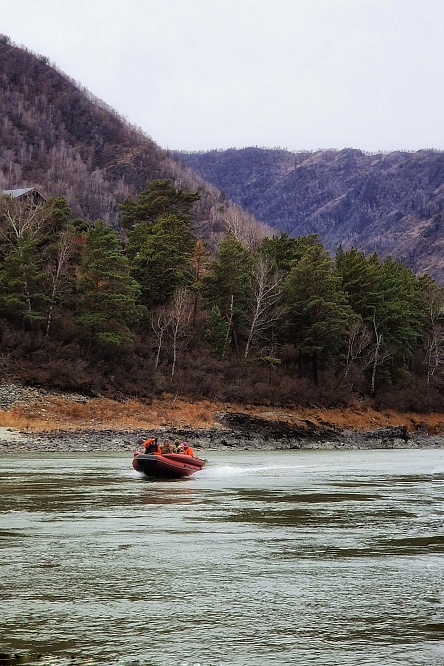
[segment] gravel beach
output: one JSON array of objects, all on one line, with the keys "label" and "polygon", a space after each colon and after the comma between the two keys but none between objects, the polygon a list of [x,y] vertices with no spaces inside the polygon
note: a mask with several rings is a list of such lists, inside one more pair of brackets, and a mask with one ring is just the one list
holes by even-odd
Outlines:
[{"label": "gravel beach", "polygon": [[[160,442],[177,439],[189,442],[198,455],[210,450],[236,449],[240,450],[357,449],[422,448],[444,448],[444,424],[440,423],[439,434],[433,434],[425,422],[414,432],[408,431],[407,425],[391,425],[372,429],[342,428],[318,417],[309,419],[275,411],[263,412],[259,415],[234,411],[212,412],[212,424],[208,427],[193,427],[184,423],[180,428],[167,425],[152,426],[146,429],[122,427],[108,428],[97,422],[93,427],[84,426],[76,427],[76,423],[59,425],[49,417],[52,398],[81,406],[92,400],[84,395],[58,393],[54,395],[43,389],[10,383],[0,385],[0,410],[7,411],[18,407],[33,414],[40,413],[42,418],[48,421],[48,429],[41,432],[33,432],[31,427],[24,429],[0,427],[0,454],[25,452],[115,452],[130,453],[138,448],[138,440],[156,436]],[[111,406],[112,414],[119,408]]]},{"label": "gravel beach", "polygon": [[0,454],[26,452],[58,452],[62,453],[77,452],[132,452],[138,448],[137,441],[148,436],[158,437],[160,442],[166,439],[178,439],[188,441],[198,455],[211,450],[231,449],[236,450],[291,450],[306,449],[331,450],[413,448],[444,448],[444,436],[411,435],[406,438],[391,436],[386,428],[371,432],[347,431],[338,432],[334,438],[289,436],[281,437],[272,437],[250,432],[242,433],[225,430],[171,430],[167,432],[161,429],[148,433],[140,431],[96,430],[65,431],[31,434],[12,430],[8,428],[0,428]]}]

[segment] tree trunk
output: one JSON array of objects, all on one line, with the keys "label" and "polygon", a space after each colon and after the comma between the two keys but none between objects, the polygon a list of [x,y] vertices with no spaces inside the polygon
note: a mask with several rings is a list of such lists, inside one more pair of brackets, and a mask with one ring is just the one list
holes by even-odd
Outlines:
[{"label": "tree trunk", "polygon": [[370,393],[372,397],[374,397],[376,393],[376,373],[378,364],[379,352],[379,340],[378,342],[375,350],[373,363],[372,367],[371,386]]},{"label": "tree trunk", "polygon": [[312,374],[313,382],[315,386],[318,386],[318,355],[317,351],[314,351],[312,355]]}]

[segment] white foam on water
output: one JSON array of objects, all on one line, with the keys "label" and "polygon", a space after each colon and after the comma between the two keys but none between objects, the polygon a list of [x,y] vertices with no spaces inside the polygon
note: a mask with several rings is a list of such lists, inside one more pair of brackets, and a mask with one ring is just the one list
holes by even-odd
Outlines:
[{"label": "white foam on water", "polygon": [[252,467],[248,466],[222,465],[224,466],[215,466],[207,467],[202,470],[206,477],[220,477],[259,474],[266,472],[278,470],[287,470],[300,469],[304,467],[303,465],[265,465]]}]

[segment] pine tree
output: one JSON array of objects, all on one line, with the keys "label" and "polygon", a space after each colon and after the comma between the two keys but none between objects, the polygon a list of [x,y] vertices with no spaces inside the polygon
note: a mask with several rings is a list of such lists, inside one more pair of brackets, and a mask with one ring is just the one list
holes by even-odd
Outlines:
[{"label": "pine tree", "polygon": [[199,192],[189,193],[184,191],[173,186],[171,180],[153,180],[148,182],[146,188],[135,201],[127,200],[120,205],[121,219],[121,225],[129,229],[140,223],[150,225],[159,219],[174,215],[184,220],[191,221],[191,213],[194,203],[200,199]]},{"label": "pine tree", "polygon": [[152,180],[136,201],[125,201],[120,207],[122,225],[129,229],[126,252],[131,264],[133,277],[137,280],[141,290],[141,302],[149,309],[168,304],[177,288],[181,286],[189,287],[192,283],[191,264],[191,256],[196,240],[191,230],[192,217],[191,213],[193,205],[201,196],[197,193],[188,193],[174,187],[170,180]]},{"label": "pine tree", "polygon": [[423,294],[423,281],[414,275],[412,271],[390,257],[381,262],[375,253],[366,258],[364,254],[352,248],[346,252],[339,248],[336,257],[336,269],[353,310],[360,315],[371,336],[372,340],[366,351],[368,357],[367,364],[371,372],[371,393],[375,394],[377,382],[394,380],[396,374],[406,374],[410,362],[425,339],[428,329],[427,307]]},{"label": "pine tree", "polygon": [[37,241],[23,237],[17,241],[16,246],[11,250],[0,264],[0,308],[11,320],[19,322],[23,325],[29,325],[43,322],[45,318],[45,311],[48,299],[45,292],[44,281],[45,274],[42,269],[41,255],[37,252]]},{"label": "pine tree", "polygon": [[301,360],[305,354],[311,355],[314,384],[318,383],[318,367],[319,357],[331,361],[336,360],[341,349],[345,344],[353,313],[341,288],[340,280],[334,272],[332,261],[322,246],[316,244],[307,247],[304,255],[289,273],[284,286],[284,296],[286,319],[285,332],[288,340],[293,342],[299,350]]},{"label": "pine tree", "polygon": [[335,261],[335,271],[341,280],[342,287],[354,312],[361,316],[364,321],[369,321],[372,319],[375,303],[376,295],[378,291],[379,271],[379,262],[375,260],[375,254],[368,260],[363,251],[359,251],[352,247],[345,253],[340,245],[337,251]]},{"label": "pine tree", "polygon": [[208,272],[204,275],[202,283],[202,293],[210,307],[216,305],[228,324],[230,330],[233,335],[238,352],[239,337],[247,333],[248,327],[246,315],[248,304],[248,298],[253,256],[232,234],[227,234],[221,242],[217,250],[215,258],[208,263]]},{"label": "pine tree", "polygon": [[0,204],[0,305],[7,316],[12,317],[26,325],[42,323],[46,316],[45,312],[50,295],[45,284],[44,259],[44,252],[56,236],[58,228],[58,211],[56,211],[56,199],[42,204],[35,204],[29,200],[19,200],[6,196],[1,196]]},{"label": "pine tree", "polygon": [[129,235],[127,254],[130,259],[132,268],[132,274],[140,286],[142,303],[149,309],[168,303],[171,299],[176,289],[181,286],[189,286],[193,280],[191,269],[191,261],[193,249],[195,245],[195,239],[189,228],[189,222],[176,215],[170,215],[165,218],[160,218],[149,227],[145,225],[138,225]]},{"label": "pine tree", "polygon": [[120,250],[117,232],[107,226],[99,219],[86,233],[80,261],[80,279],[78,285],[79,296],[77,322],[88,334],[90,343],[105,343],[116,345],[132,339],[130,325],[138,320],[141,314],[141,309],[137,302],[139,291],[137,283],[130,275],[130,267],[127,259]]},{"label": "pine tree", "polygon": [[270,259],[279,271],[285,275],[288,274],[294,264],[301,259],[307,248],[314,246],[323,247],[317,234],[295,238],[290,238],[286,233],[281,233],[280,235],[263,239],[258,249],[258,254],[263,255]]},{"label": "pine tree", "polygon": [[217,305],[212,307],[208,316],[205,337],[209,344],[212,352],[219,360],[225,360],[230,342],[228,325],[226,320],[222,315]]},{"label": "pine tree", "polygon": [[381,264],[379,278],[379,298],[375,306],[375,311],[387,345],[391,346],[393,350],[393,371],[398,372],[406,372],[409,363],[422,343],[427,332],[428,320],[427,305],[423,297],[421,280],[409,269],[399,262],[395,261],[389,257]]}]

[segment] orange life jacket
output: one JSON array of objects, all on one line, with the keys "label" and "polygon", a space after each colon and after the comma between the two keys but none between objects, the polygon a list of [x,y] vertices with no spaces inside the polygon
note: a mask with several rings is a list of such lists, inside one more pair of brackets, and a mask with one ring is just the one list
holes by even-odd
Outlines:
[{"label": "orange life jacket", "polygon": [[184,453],[185,454],[194,457],[194,452],[192,448],[188,446],[188,447],[185,448]]}]

